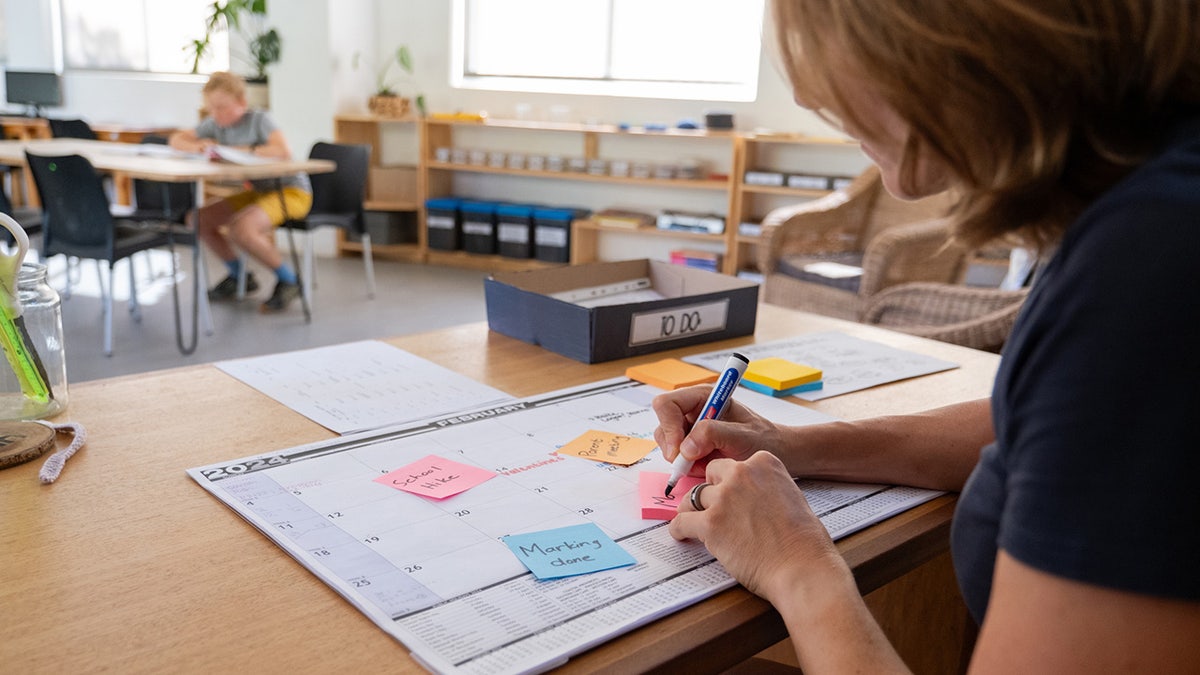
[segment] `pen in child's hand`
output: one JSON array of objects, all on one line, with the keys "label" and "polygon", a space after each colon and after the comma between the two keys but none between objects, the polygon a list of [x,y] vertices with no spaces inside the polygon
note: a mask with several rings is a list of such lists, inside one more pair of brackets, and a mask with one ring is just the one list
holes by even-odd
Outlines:
[{"label": "pen in child's hand", "polygon": [[[717,419],[721,416],[747,367],[749,362],[745,356],[734,352],[728,360],[723,369],[707,400],[697,421],[705,419]],[[672,464],[672,469],[666,485],[665,495],[669,497],[676,483],[691,470],[694,462],[687,459],[680,453]]]}]

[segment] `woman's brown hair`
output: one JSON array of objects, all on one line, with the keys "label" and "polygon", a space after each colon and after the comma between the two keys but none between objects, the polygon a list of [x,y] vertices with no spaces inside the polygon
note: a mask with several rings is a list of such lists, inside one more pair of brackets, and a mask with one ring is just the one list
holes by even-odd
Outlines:
[{"label": "woman's brown hair", "polygon": [[1200,113],[1200,1],[1181,0],[772,0],[775,42],[785,72],[801,103],[859,122],[839,86],[842,78],[864,78],[911,127],[901,171],[902,185],[911,185],[918,148],[946,162],[961,192],[959,237],[976,245],[1014,231],[1033,244],[1053,243],[1084,207],[1153,153],[1175,122]]}]

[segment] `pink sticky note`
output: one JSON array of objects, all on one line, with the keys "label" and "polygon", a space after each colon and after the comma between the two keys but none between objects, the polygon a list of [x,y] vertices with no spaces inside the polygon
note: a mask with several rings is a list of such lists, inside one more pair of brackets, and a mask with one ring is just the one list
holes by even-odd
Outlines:
[{"label": "pink sticky note", "polygon": [[676,516],[678,505],[683,499],[687,499],[688,492],[696,485],[703,482],[701,478],[690,476],[684,476],[678,481],[669,497],[664,494],[669,474],[656,472],[640,472],[639,477],[639,501],[642,519],[671,520]]},{"label": "pink sticky note", "polygon": [[434,455],[430,455],[418,461],[385,474],[373,481],[411,493],[435,499],[443,499],[462,492],[483,483],[496,475],[493,471],[459,463]]}]

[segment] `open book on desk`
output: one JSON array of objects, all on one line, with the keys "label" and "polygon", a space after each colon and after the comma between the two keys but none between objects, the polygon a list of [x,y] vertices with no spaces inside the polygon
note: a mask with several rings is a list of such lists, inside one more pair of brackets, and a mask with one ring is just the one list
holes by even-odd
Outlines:
[{"label": "open book on desk", "polygon": [[269,158],[258,157],[248,152],[235,149],[229,146],[218,145],[210,149],[210,158],[215,161],[219,161],[242,165],[267,164],[277,160]]}]

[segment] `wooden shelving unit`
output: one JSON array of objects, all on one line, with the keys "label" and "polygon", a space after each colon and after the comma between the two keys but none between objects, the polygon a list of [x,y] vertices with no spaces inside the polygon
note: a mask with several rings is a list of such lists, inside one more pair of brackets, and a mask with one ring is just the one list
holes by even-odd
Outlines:
[{"label": "wooden shelving unit", "polygon": [[[767,135],[720,131],[670,129],[662,131],[620,129],[616,126],[498,120],[481,121],[454,119],[395,120],[364,115],[337,117],[338,140],[367,143],[378,149],[381,143],[380,124],[414,124],[419,146],[416,170],[416,199],[412,202],[389,202],[368,197],[368,209],[391,211],[415,211],[418,219],[418,240],[415,244],[375,246],[380,255],[485,270],[526,269],[554,265],[539,260],[429,249],[424,204],[426,199],[454,195],[455,176],[465,174],[500,175],[533,181],[573,181],[613,187],[615,205],[621,202],[619,191],[649,188],[723,194],[727,214],[725,234],[703,234],[653,228],[634,229],[601,225],[589,220],[576,221],[572,226],[570,262],[575,263],[598,260],[601,238],[609,234],[624,234],[656,240],[701,243],[724,252],[723,272],[732,274],[752,266],[756,238],[738,234],[740,222],[762,216],[762,203],[782,198],[811,199],[828,191],[746,185],[743,179],[747,168],[761,169],[762,149],[775,145],[825,146],[857,152],[857,144],[846,141],[785,134]],[[492,132],[569,135],[576,150],[571,156],[587,160],[620,158],[603,156],[606,137],[627,137],[636,143],[675,138],[680,143],[702,142],[724,144],[720,152],[728,153],[728,179],[641,178],[591,174],[586,172],[534,170],[466,161],[446,161],[437,157],[437,148],[462,149],[455,141],[460,132],[470,133],[477,143]],[[341,251],[355,251],[357,244],[341,241]]]},{"label": "wooden shelving unit", "polygon": [[[415,117],[391,118],[372,115],[340,115],[335,118],[335,140],[339,143],[367,144],[371,147],[367,192],[364,207],[369,211],[418,214],[422,210],[417,180],[418,168],[417,164],[384,164],[383,127],[392,125],[405,127],[412,134],[420,134],[419,120]],[[425,262],[424,249],[419,241],[412,243],[387,243],[373,242],[373,254],[386,258],[408,261]],[[359,242],[347,240],[344,230],[338,229],[337,244],[339,252],[362,253],[362,246]]]}]

